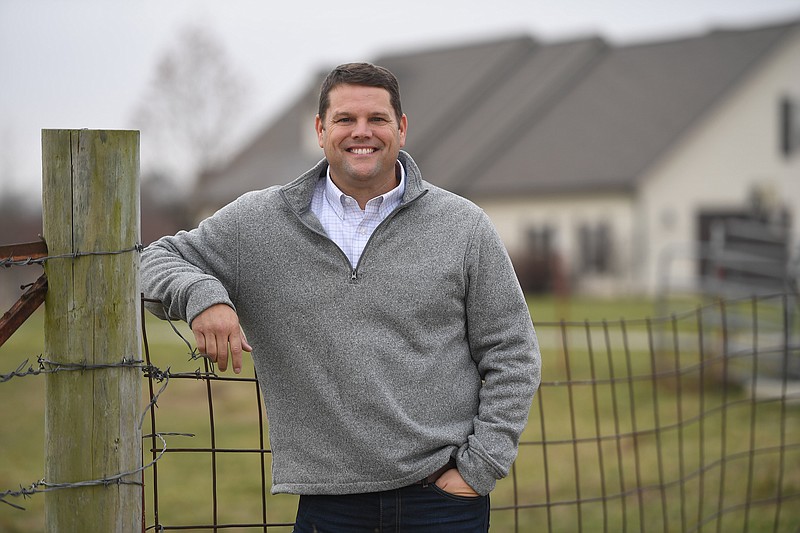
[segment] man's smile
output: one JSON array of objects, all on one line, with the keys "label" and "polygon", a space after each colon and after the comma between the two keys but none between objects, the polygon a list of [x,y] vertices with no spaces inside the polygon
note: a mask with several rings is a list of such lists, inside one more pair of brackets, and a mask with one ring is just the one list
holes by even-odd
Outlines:
[{"label": "man's smile", "polygon": [[359,155],[368,155],[373,153],[377,151],[377,149],[375,148],[355,147],[357,148],[348,148],[347,151],[354,154]]}]

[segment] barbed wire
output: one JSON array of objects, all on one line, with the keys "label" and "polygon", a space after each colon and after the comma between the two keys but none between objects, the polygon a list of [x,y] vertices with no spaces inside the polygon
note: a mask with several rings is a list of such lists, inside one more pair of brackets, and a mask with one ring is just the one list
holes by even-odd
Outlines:
[{"label": "barbed wire", "polygon": [[[12,372],[1,376],[0,383],[7,381],[14,377],[20,377],[67,371],[90,371],[113,368],[137,368],[141,370],[144,377],[151,378],[162,384],[158,391],[154,394],[140,416],[138,427],[141,431],[148,412],[157,406],[157,401],[168,385],[171,377],[179,377],[194,376],[199,379],[216,375],[212,368],[212,372],[201,373],[199,369],[193,373],[172,373],[169,367],[163,370],[151,364],[146,364],[141,360],[123,358],[119,363],[96,364],[76,363],[61,363],[49,360],[40,355],[37,359],[38,368],[33,368],[27,359]],[[98,479],[63,483],[50,483],[43,479],[37,481],[26,487],[21,485],[19,490],[7,490],[0,493],[0,502],[20,510],[26,509],[6,499],[10,497],[30,498],[35,494],[65,489],[95,486],[104,486],[128,484],[141,486],[143,482],[125,479],[140,473],[154,465],[168,451],[165,436],[180,436],[195,437],[192,433],[157,432],[142,436],[142,439],[156,437],[162,442],[162,448],[158,455],[149,463],[133,470]]]},{"label": "barbed wire", "polygon": [[[85,372],[116,368],[135,368],[142,371],[143,377],[152,379],[163,384],[152,397],[140,416],[138,427],[140,431],[144,425],[147,413],[157,406],[157,401],[166,389],[171,377],[205,379],[218,378],[214,363],[204,354],[199,353],[177,328],[164,309],[167,320],[175,334],[185,343],[189,350],[189,360],[206,359],[209,364],[210,371],[202,371],[198,368],[193,372],[172,372],[169,366],[165,371],[140,359],[122,357],[120,362],[112,363],[62,362],[50,360],[41,355],[37,356],[36,366],[32,365],[29,358],[24,360],[14,371],[0,375],[0,384],[16,378],[71,371]],[[26,499],[31,498],[34,494],[81,487],[120,485],[125,484],[142,485],[141,481],[125,479],[140,473],[156,464],[168,450],[165,436],[180,436],[195,437],[190,433],[164,432],[156,432],[142,436],[142,439],[157,437],[162,443],[161,451],[151,462],[133,470],[98,479],[63,483],[51,483],[42,478],[26,487],[21,485],[19,489],[0,492],[0,502],[20,510],[26,510],[21,506],[11,502],[6,498],[19,497]],[[33,260],[24,264],[37,263],[50,259],[87,255],[103,255],[127,253],[135,250],[140,251],[144,249],[138,245],[129,249],[113,252],[94,252],[79,254],[66,254]],[[13,262],[18,265],[24,262]],[[8,262],[0,264],[8,266]]]},{"label": "barbed wire", "polygon": [[33,483],[28,487],[20,486],[20,490],[8,490],[0,493],[0,502],[19,510],[25,510],[25,508],[7,500],[6,497],[22,497],[28,499],[38,493],[44,493],[64,489],[97,486],[126,485],[143,485],[142,481],[125,480],[124,478],[138,474],[151,467],[167,452],[167,444],[165,436],[181,436],[192,437],[196,435],[189,433],[165,432],[158,432],[153,434],[143,435],[141,439],[156,437],[162,442],[162,448],[158,455],[151,462],[136,469],[100,479],[65,483],[50,483],[42,479]]},{"label": "barbed wire", "polygon": [[42,265],[47,261],[55,259],[74,259],[89,256],[118,255],[133,252],[141,253],[148,247],[136,242],[133,246],[121,250],[105,251],[82,252],[78,251],[71,253],[53,255],[37,258],[30,257],[23,259],[14,259],[11,257],[0,259],[0,267],[24,266],[34,264],[38,264]]},{"label": "barbed wire", "polygon": [[[141,368],[144,361],[131,359],[124,359],[119,363],[90,364],[86,363],[61,363],[49,360],[40,355],[37,358],[38,368],[35,368],[29,364],[29,359],[24,360],[15,370],[9,373],[0,375],[0,383],[4,383],[15,377],[21,377],[67,371],[83,371],[124,367]],[[23,369],[28,366],[27,370]],[[50,365],[49,369],[46,365]]]}]

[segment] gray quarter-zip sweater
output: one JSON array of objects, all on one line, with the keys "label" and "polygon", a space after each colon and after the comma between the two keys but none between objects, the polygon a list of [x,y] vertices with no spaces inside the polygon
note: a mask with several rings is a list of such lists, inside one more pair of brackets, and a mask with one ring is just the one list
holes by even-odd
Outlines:
[{"label": "gray quarter-zip sweater", "polygon": [[425,182],[413,159],[402,151],[399,157],[408,175],[402,204],[375,229],[355,269],[309,209],[314,188],[328,167],[325,160],[289,184],[243,195],[192,230],[159,240],[148,247],[141,258],[144,295],[162,300],[169,315],[189,322],[213,304],[226,303],[236,310],[253,350],[252,357],[263,392],[273,453],[273,493],[340,494],[387,490],[415,483],[455,457],[461,475],[478,493],[485,494],[510,470],[540,377],[540,354],[529,312],[504,247],[485,213],[471,202]]}]

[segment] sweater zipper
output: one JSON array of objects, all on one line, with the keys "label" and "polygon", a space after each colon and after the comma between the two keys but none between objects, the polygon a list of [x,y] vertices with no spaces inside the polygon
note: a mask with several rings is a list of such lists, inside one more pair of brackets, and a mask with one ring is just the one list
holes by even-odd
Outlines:
[{"label": "sweater zipper", "polygon": [[358,270],[362,260],[376,233],[395,216],[398,212],[414,203],[428,192],[426,189],[410,201],[408,203],[402,204],[397,207],[377,226],[370,236],[359,258],[359,260],[355,267],[351,269],[350,281],[354,282],[358,280]]},{"label": "sweater zipper", "polygon": [[391,212],[375,229],[370,236],[355,267],[352,267],[349,259],[343,250],[329,237],[323,232],[321,232],[307,224],[297,212],[295,214],[301,222],[304,225],[310,230],[328,239],[339,251],[350,270],[350,281],[354,282],[358,280],[358,268],[365,253],[376,232],[385,224],[395,216],[398,212],[414,203],[428,192],[426,188],[418,195],[407,203],[400,205]]}]

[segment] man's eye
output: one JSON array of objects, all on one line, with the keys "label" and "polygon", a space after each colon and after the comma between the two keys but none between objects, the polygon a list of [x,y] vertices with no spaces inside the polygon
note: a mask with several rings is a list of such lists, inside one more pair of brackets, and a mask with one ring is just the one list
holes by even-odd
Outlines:
[{"label": "man's eye", "polygon": [[348,117],[343,117],[335,120],[335,123],[347,123],[351,121],[352,120]]},{"label": "man's eye", "polygon": [[371,120],[373,122],[386,122],[386,119],[382,117],[372,117]]}]

